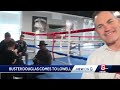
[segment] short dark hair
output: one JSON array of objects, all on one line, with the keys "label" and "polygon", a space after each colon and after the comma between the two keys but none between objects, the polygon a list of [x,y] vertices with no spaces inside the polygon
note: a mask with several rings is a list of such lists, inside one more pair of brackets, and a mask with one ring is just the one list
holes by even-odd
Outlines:
[{"label": "short dark hair", "polygon": [[[95,17],[96,16],[103,11],[95,11],[92,16],[93,21]],[[111,12],[113,15],[115,11],[108,11]]]},{"label": "short dark hair", "polygon": [[23,34],[19,36],[21,37],[26,37],[23,35]]},{"label": "short dark hair", "polygon": [[14,46],[16,43],[12,38],[11,40],[7,42],[7,46],[10,47]]},{"label": "short dark hair", "polygon": [[11,37],[11,34],[8,32],[6,32],[5,35],[5,37]]}]

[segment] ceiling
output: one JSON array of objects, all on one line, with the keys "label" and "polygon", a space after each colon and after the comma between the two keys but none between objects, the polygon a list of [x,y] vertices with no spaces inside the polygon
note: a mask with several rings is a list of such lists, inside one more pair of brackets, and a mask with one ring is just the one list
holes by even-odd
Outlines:
[{"label": "ceiling", "polygon": [[94,11],[54,11],[52,12],[57,12],[62,13],[74,15],[87,17],[92,18],[92,15]]}]

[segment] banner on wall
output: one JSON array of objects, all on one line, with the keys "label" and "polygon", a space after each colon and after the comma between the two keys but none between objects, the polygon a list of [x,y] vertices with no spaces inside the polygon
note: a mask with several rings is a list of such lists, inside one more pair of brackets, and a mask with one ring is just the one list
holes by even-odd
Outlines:
[{"label": "banner on wall", "polygon": [[32,32],[34,32],[38,31],[42,33],[47,32],[47,26],[48,28],[47,21],[47,17],[42,17],[36,16],[32,16]]}]

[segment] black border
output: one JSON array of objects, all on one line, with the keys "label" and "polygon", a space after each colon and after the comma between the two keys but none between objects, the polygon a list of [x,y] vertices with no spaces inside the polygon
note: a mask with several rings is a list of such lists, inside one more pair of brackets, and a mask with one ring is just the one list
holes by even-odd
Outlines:
[{"label": "black border", "polygon": [[[89,11],[106,10],[111,10],[120,11],[120,1],[112,1],[108,0],[100,1],[96,0],[92,1],[90,0],[74,1],[70,0],[72,1],[53,1],[39,0],[39,2],[37,1],[38,2],[31,0],[32,1],[28,0],[21,1],[15,0],[17,1],[8,0],[6,1],[2,0],[0,4],[0,11],[52,11],[67,11]],[[72,79],[54,79],[56,80],[52,79],[42,80],[43,79],[37,80],[32,80],[28,79],[30,80],[0,80],[0,85],[2,90],[2,86],[4,86],[4,90],[6,86],[6,88],[12,87],[13,88],[15,87],[17,89],[24,89],[26,85],[27,89],[30,87],[31,89],[32,85],[34,87],[33,89],[37,88],[38,89],[42,89],[46,87],[46,88],[51,89],[55,88],[56,89],[62,89],[62,90],[66,88],[67,90],[70,89],[85,89],[87,87],[89,89],[94,89],[92,88],[101,89],[105,89],[106,86],[108,90],[109,89],[108,87],[116,85],[115,86],[115,87],[119,86],[119,80],[86,80],[78,79],[80,80]],[[9,85],[11,86],[8,86]],[[48,87],[49,86],[51,87]]]},{"label": "black border", "polygon": [[28,89],[32,89],[32,86],[34,90],[35,88],[38,89],[63,89],[61,90],[66,89],[66,90],[71,89],[80,89],[78,90],[83,89],[91,89],[93,90],[95,87],[95,90],[97,89],[101,90],[99,89],[105,89],[107,86],[107,89],[111,89],[108,87],[114,87],[114,89],[118,86],[119,88],[119,80],[117,79],[98,79],[100,80],[96,79],[83,79],[85,80],[81,79],[80,80],[76,79],[42,79],[38,80],[34,79],[34,80],[31,79],[27,80],[0,80],[1,89],[3,85],[4,87],[4,89],[10,85],[11,87],[15,87],[17,89],[24,89],[26,88],[28,90]]},{"label": "black border", "polygon": [[8,1],[2,0],[0,4],[0,11],[8,10],[11,11],[11,10],[14,11],[52,11],[50,10],[54,11],[58,10],[56,11],[89,11],[104,10],[120,10],[120,2],[119,0],[115,1],[111,0],[112,1],[108,0],[110,1],[106,0],[86,0],[78,1],[80,0],[73,1],[71,0],[67,1],[63,0],[65,1],[59,0],[61,1],[56,0],[58,1],[44,0],[37,0],[39,1],[33,0],[35,1],[31,0],[6,0]]}]

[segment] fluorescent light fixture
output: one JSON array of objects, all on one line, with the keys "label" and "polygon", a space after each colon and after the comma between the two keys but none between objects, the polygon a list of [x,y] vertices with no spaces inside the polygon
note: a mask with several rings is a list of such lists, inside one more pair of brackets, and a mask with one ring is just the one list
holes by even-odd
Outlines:
[{"label": "fluorescent light fixture", "polygon": [[120,12],[119,11],[115,11],[114,14],[116,16],[120,16]]},{"label": "fluorescent light fixture", "polygon": [[0,13],[7,13],[16,14],[20,14],[22,12],[20,11],[0,11]]}]

